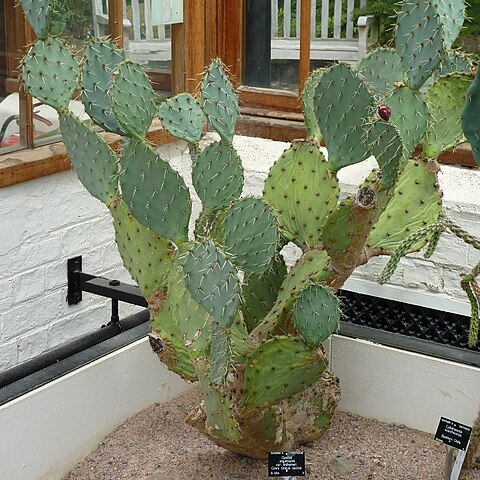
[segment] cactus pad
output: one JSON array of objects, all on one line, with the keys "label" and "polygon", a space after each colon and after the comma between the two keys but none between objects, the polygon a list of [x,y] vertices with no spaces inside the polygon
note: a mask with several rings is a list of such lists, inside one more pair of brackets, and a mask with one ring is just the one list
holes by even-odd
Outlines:
[{"label": "cactus pad", "polygon": [[242,287],[242,309],[244,319],[249,331],[253,330],[271,309],[274,305],[278,295],[279,290],[287,273],[287,269],[282,257],[277,255],[269,268],[264,272],[259,275],[250,274],[245,277]]},{"label": "cactus pad", "polygon": [[244,406],[255,406],[287,399],[311,385],[320,377],[326,368],[326,359],[321,349],[310,350],[300,339],[284,336],[280,336],[268,340],[262,343],[248,357],[244,375],[244,395],[241,401]]},{"label": "cactus pad", "polygon": [[191,210],[191,202],[189,192],[182,177],[165,161],[158,156],[151,146],[142,141],[132,140],[127,146],[120,159],[122,170],[120,181],[122,189],[122,195],[127,204],[129,209],[138,221],[158,234],[179,244],[188,238],[188,226]]},{"label": "cactus pad", "polygon": [[384,101],[391,109],[391,115],[390,122],[396,126],[400,133],[404,150],[404,160],[408,159],[420,142],[428,128],[428,123],[430,116],[427,105],[421,94],[406,86],[398,86],[391,94],[386,97]]},{"label": "cactus pad", "polygon": [[458,36],[462,28],[465,18],[465,4],[464,0],[437,0],[435,5],[440,16],[440,21],[443,31],[444,44],[446,49],[450,49]]},{"label": "cactus pad", "polygon": [[40,39],[45,39],[49,34],[51,18],[53,13],[52,4],[52,0],[20,0],[20,3],[25,13],[26,18],[32,27],[36,35]]},{"label": "cactus pad", "polygon": [[161,104],[158,114],[163,126],[168,132],[171,135],[191,143],[198,142],[202,136],[204,121],[205,119],[199,103],[191,94],[183,93],[168,99]]},{"label": "cactus pad", "polygon": [[223,242],[227,250],[233,257],[233,261],[239,268],[247,273],[261,273],[267,269],[278,249],[279,243],[279,233],[277,225],[277,221],[270,208],[262,199],[249,197],[237,200],[229,208],[225,216],[223,227],[225,234]]},{"label": "cactus pad", "polygon": [[223,385],[227,376],[231,354],[230,334],[227,330],[219,326],[218,323],[215,323],[212,330],[211,339],[210,353],[209,357],[211,361],[210,376],[209,381],[215,385]]},{"label": "cactus pad", "polygon": [[400,135],[396,128],[392,125],[382,121],[378,121],[373,123],[368,131],[368,141],[370,153],[374,155],[381,170],[382,175],[381,184],[384,188],[388,189],[393,187],[396,181],[398,176],[403,155],[403,147]]},{"label": "cactus pad", "polygon": [[210,375],[208,363],[203,359],[197,359],[195,363],[204,399],[204,408],[206,416],[206,430],[214,437],[220,437],[233,442],[239,441],[241,434],[235,418],[235,414],[232,406],[227,396],[222,393],[218,387],[211,385],[209,381]]},{"label": "cactus pad", "polygon": [[306,82],[302,94],[302,109],[308,137],[315,137],[318,141],[322,141],[322,136],[315,114],[315,108],[314,104],[315,90],[325,70],[323,69],[317,69],[311,73]]},{"label": "cactus pad", "polygon": [[225,67],[219,59],[215,59],[210,65],[202,81],[200,101],[202,109],[209,123],[217,132],[223,140],[228,143],[232,141],[238,112],[238,99],[230,82],[225,72]]},{"label": "cactus pad", "polygon": [[478,113],[480,110],[480,68],[478,68],[474,81],[469,88],[466,96],[466,100],[462,115],[461,124],[462,122],[462,128],[466,138],[471,145],[474,158],[477,164],[480,165],[480,119]]},{"label": "cactus pad", "polygon": [[[418,230],[436,221],[441,213],[441,195],[437,181],[436,175],[438,167],[434,161],[429,161],[418,159],[408,162],[396,185],[392,198],[374,226],[367,241],[366,246],[374,254],[392,254],[406,237]],[[411,251],[418,251],[426,242],[422,241],[413,247]]]},{"label": "cactus pad", "polygon": [[66,110],[76,86],[79,73],[79,66],[69,46],[60,39],[50,37],[45,40],[40,40],[34,43],[23,60],[22,71],[22,77],[26,92],[46,104],[60,111]]},{"label": "cactus pad", "polygon": [[366,83],[359,75],[346,64],[336,64],[328,71],[324,73],[316,88],[315,95],[315,113],[317,121],[328,149],[328,165],[331,170],[336,171],[346,166],[360,162],[366,159],[368,155],[368,149],[365,143],[364,125],[371,114],[373,109],[373,100],[367,88]]},{"label": "cactus pad", "polygon": [[156,109],[154,92],[149,78],[142,67],[130,60],[126,60],[119,65],[113,74],[113,83],[110,91],[110,95],[114,114],[119,125],[128,135],[134,138],[143,138],[146,134],[151,123],[156,113]]},{"label": "cactus pad", "polygon": [[326,161],[315,140],[311,141],[295,141],[291,148],[285,151],[277,162],[272,166],[264,188],[264,198],[272,207],[277,217],[282,233],[286,239],[292,241],[302,248],[314,247],[320,243],[322,226],[326,217],[336,205],[339,192],[338,181],[335,174],[328,169]]},{"label": "cactus pad", "polygon": [[431,116],[431,120],[423,142],[423,153],[426,157],[435,158],[445,151],[454,147],[457,145],[466,141],[461,124],[461,115],[468,89],[472,83],[473,79],[469,73],[455,73],[445,76],[439,77],[427,91],[425,95],[427,103]]},{"label": "cactus pad", "polygon": [[113,113],[109,93],[111,87],[113,82],[113,72],[121,62],[125,61],[125,52],[117,47],[113,43],[103,40],[96,39],[87,43],[81,69],[82,98],[86,112],[100,127],[109,132],[120,134],[125,133],[119,126]]},{"label": "cactus pad", "polygon": [[341,312],[338,299],[330,289],[320,284],[313,284],[305,288],[297,299],[293,308],[293,319],[295,327],[302,336],[306,344],[311,347],[316,347],[330,336],[338,330],[341,316]]},{"label": "cactus pad", "polygon": [[118,176],[119,170],[117,157],[102,137],[90,126],[76,117],[71,112],[65,112],[60,115],[60,128],[65,146],[70,159],[80,180],[91,195],[108,205],[118,193]]},{"label": "cactus pad", "polygon": [[432,0],[404,0],[398,18],[395,39],[396,49],[401,58],[403,69],[406,73],[410,87],[418,90],[435,71],[445,53],[442,25],[440,21],[440,16]]},{"label": "cactus pad", "polygon": [[148,299],[154,292],[167,286],[167,278],[172,265],[172,260],[175,248],[170,241],[158,235],[137,221],[130,213],[124,201],[118,198],[111,204],[110,209],[114,222],[115,238],[123,263],[139,287],[144,297]]},{"label": "cactus pad", "polygon": [[380,95],[385,95],[394,89],[395,82],[403,82],[404,76],[401,64],[401,59],[394,49],[386,48],[378,48],[368,53],[357,63],[356,68],[358,72],[367,82],[374,92]]},{"label": "cactus pad", "polygon": [[210,212],[214,212],[229,205],[233,201],[238,199],[242,191],[244,178],[243,169],[240,158],[231,144],[226,144],[222,142],[214,142],[205,148],[194,160],[192,170],[192,180],[194,187],[204,206]]},{"label": "cactus pad", "polygon": [[193,299],[205,308],[208,313],[224,328],[230,327],[234,322],[237,309],[240,304],[240,286],[237,271],[221,250],[212,241],[207,241],[196,244],[186,256],[183,266],[185,283]]}]

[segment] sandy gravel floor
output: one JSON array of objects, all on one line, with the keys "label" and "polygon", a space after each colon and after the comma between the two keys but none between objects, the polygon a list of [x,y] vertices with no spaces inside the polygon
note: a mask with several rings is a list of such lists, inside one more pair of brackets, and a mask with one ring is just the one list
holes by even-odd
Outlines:
[{"label": "sandy gravel floor", "polygon": [[[97,449],[71,471],[64,480],[106,480],[129,479],[144,480],[255,480],[268,478],[266,462],[241,457],[219,448],[183,421],[192,407],[200,398],[199,392],[194,390],[173,401],[160,405],[154,405],[144,410],[120,426],[100,443]],[[307,464],[307,475],[303,478],[329,480],[443,480],[445,455],[444,447],[433,440],[433,436],[401,426],[382,423],[343,413],[338,413],[328,433],[319,441],[304,448]],[[480,469],[462,475],[463,480],[480,480]]]}]

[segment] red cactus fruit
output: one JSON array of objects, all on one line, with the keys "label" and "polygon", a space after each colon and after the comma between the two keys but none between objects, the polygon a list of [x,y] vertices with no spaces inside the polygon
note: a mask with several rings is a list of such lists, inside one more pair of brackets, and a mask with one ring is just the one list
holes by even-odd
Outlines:
[{"label": "red cactus fruit", "polygon": [[391,109],[388,105],[384,104],[380,104],[378,107],[378,113],[381,118],[386,121],[390,121],[389,120],[391,116]]}]

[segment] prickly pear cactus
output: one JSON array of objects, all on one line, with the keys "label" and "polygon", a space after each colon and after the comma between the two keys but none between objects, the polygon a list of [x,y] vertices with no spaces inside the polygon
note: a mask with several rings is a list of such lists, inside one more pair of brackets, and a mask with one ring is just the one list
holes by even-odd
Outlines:
[{"label": "prickly pear cactus", "polygon": [[[396,51],[383,49],[371,53],[355,68],[342,64],[314,72],[307,83],[302,101],[309,138],[295,141],[272,166],[261,198],[243,197],[244,171],[233,141],[239,102],[221,60],[215,59],[205,73],[198,98],[186,92],[158,104],[147,73],[110,42],[102,39],[88,42],[80,68],[75,55],[62,40],[48,36],[50,2],[20,1],[39,38],[24,58],[22,76],[26,91],[58,110],[64,142],[80,180],[94,197],[106,204],[112,215],[119,251],[125,264],[147,300],[151,314],[150,343],[162,362],[188,382],[199,380],[204,399],[187,420],[217,444],[244,455],[264,459],[269,451],[292,450],[319,437],[327,429],[340,396],[338,381],[329,370],[323,343],[340,328],[341,306],[336,294],[355,269],[376,255],[392,256],[381,279],[386,282],[403,254],[416,251],[428,244],[427,255],[431,254],[443,229],[473,240],[446,220],[442,210],[435,157],[464,139],[458,126],[461,95],[472,81],[467,72],[442,75],[442,64],[455,57],[447,50],[464,18],[451,19],[449,11],[464,15],[462,4],[423,0],[405,0],[401,6],[396,37]],[[204,209],[196,220],[192,218],[191,192],[183,178],[145,138],[152,121],[157,115],[168,133],[187,143],[192,159],[192,185]],[[354,195],[345,196],[340,190],[336,172],[374,155],[379,167],[366,178]],[[479,79],[469,89],[463,117],[464,132],[480,162]],[[68,110],[69,101],[78,86],[90,120],[80,120]],[[282,257],[282,247],[291,241],[303,251],[296,264],[288,271]],[[120,152],[113,151],[95,125],[124,136]],[[218,141],[202,146],[205,122],[218,133]],[[464,281],[468,296],[474,299],[479,291],[473,274]],[[429,159],[411,156],[424,138]],[[477,341],[479,319],[472,321],[471,344]]]}]

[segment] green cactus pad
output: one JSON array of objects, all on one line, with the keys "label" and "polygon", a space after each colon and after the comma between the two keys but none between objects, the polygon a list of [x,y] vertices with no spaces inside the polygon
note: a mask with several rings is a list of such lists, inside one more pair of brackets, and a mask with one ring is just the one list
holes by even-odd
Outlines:
[{"label": "green cactus pad", "polygon": [[226,395],[223,394],[218,387],[216,387],[209,382],[210,375],[209,368],[207,361],[203,359],[197,359],[195,363],[202,392],[204,401],[204,408],[206,415],[206,430],[214,437],[223,438],[231,442],[237,442],[242,436],[235,418],[235,414],[232,405]]},{"label": "green cactus pad", "polygon": [[109,95],[109,91],[112,86],[113,80],[113,71],[117,68],[119,64],[125,60],[125,52],[117,47],[112,43],[105,40],[94,39],[86,44],[84,57],[81,68],[82,100],[87,114],[104,130],[122,135],[124,133],[118,124],[113,112]]},{"label": "green cactus pad", "polygon": [[240,403],[246,407],[272,403],[281,400],[287,399],[311,385],[320,377],[326,368],[325,356],[320,349],[311,350],[300,339],[284,336],[280,336],[268,340],[260,344],[248,357],[244,375],[244,395]]},{"label": "green cactus pad", "polygon": [[360,78],[359,74],[345,64],[336,64],[329,71],[324,73],[316,88],[314,102],[317,121],[328,149],[328,165],[331,170],[336,171],[346,166],[361,162],[368,157],[368,149],[365,142],[364,125],[373,112],[373,100],[369,92],[365,81]]},{"label": "green cactus pad", "polygon": [[279,290],[287,273],[287,269],[283,257],[277,255],[270,266],[266,271],[259,275],[250,274],[245,277],[242,289],[242,309],[244,319],[249,331],[253,330],[263,318],[264,318],[274,305],[278,295]]},{"label": "green cactus pad", "polygon": [[167,131],[171,135],[191,143],[198,142],[202,135],[205,118],[201,109],[199,102],[190,93],[183,93],[168,99],[162,103],[159,109],[158,114],[163,126]]},{"label": "green cactus pad", "polygon": [[276,219],[270,207],[262,199],[249,197],[237,200],[228,209],[223,222],[224,235],[223,242],[228,252],[233,256],[233,260],[237,267],[247,273],[261,273],[267,269],[278,249],[280,237]]},{"label": "green cactus pad", "polygon": [[371,125],[368,131],[368,141],[370,152],[376,159],[382,174],[381,185],[386,189],[392,188],[397,180],[403,155],[403,147],[400,135],[396,128],[392,125],[382,121],[377,121]]},{"label": "green cactus pad", "polygon": [[272,207],[277,217],[281,231],[285,238],[303,248],[314,247],[320,243],[322,226],[327,215],[335,208],[339,191],[338,181],[335,174],[330,171],[316,141],[295,141],[290,149],[286,150],[272,167],[264,187],[264,198]]},{"label": "green cactus pad", "polygon": [[404,74],[402,68],[400,56],[393,49],[387,48],[378,48],[368,53],[357,63],[356,68],[358,72],[367,82],[374,92],[380,95],[386,95],[394,89],[395,83],[402,83],[404,79]]},{"label": "green cactus pad", "polygon": [[466,141],[461,124],[461,116],[464,105],[467,92],[473,80],[472,76],[468,73],[455,73],[444,76],[438,78],[425,94],[427,103],[431,116],[431,120],[423,142],[423,153],[426,157],[435,158],[445,151],[450,149],[461,143]]},{"label": "green cactus pad", "polygon": [[60,115],[60,128],[65,146],[70,159],[80,180],[91,195],[108,205],[118,193],[118,176],[119,170],[117,157],[102,137],[90,126],[76,117],[71,112],[65,112]]},{"label": "green cactus pad", "polygon": [[222,328],[228,328],[233,324],[237,309],[240,304],[240,287],[237,271],[219,247],[209,240],[204,242],[196,244],[187,255],[183,264],[184,280],[193,299],[205,308],[208,313],[217,321]]},{"label": "green cactus pad", "polygon": [[50,37],[45,40],[39,40],[34,43],[23,60],[22,71],[22,78],[26,92],[46,104],[60,111],[66,110],[76,86],[79,73],[79,66],[69,46],[63,41],[57,38]]},{"label": "green cactus pad", "polygon": [[126,60],[118,65],[113,74],[113,83],[110,89],[110,96],[114,114],[119,125],[129,136],[139,139],[145,136],[152,121],[156,113],[155,96],[149,77],[141,66],[129,60]]},{"label": "green cactus pad", "polygon": [[474,65],[471,57],[467,54],[463,52],[455,50],[448,50],[447,53],[440,66],[440,68],[436,75],[436,77],[446,75],[450,73],[470,73]]},{"label": "green cactus pad", "polygon": [[130,213],[125,202],[118,197],[109,207],[114,220],[115,238],[123,263],[139,287],[144,297],[148,299],[153,293],[167,286],[167,277],[172,267],[172,260],[175,248],[170,241],[158,235],[137,221]]},{"label": "green cactus pad", "polygon": [[302,336],[306,344],[311,347],[316,347],[331,335],[337,331],[340,323],[341,315],[339,300],[330,289],[320,284],[314,284],[305,288],[297,299],[293,308],[293,319],[295,327]]},{"label": "green cactus pad", "polygon": [[252,338],[263,340],[280,326],[287,317],[294,304],[295,300],[304,288],[310,284],[317,283],[323,283],[328,284],[328,280],[331,276],[330,265],[330,258],[325,250],[312,250],[305,253],[290,270],[286,276],[279,290],[278,296],[274,306],[261,322],[254,329],[251,334]]},{"label": "green cactus pad", "polygon": [[463,131],[468,141],[471,145],[474,158],[477,164],[480,165],[480,118],[478,114],[480,110],[480,68],[478,68],[474,81],[468,90],[465,105],[462,114],[461,122]]},{"label": "green cactus pad", "polygon": [[213,212],[226,207],[233,201],[239,198],[243,188],[244,176],[242,164],[239,156],[231,144],[226,144],[222,142],[214,142],[205,148],[198,157],[194,159],[192,170],[192,180],[194,187],[202,202],[206,210]]},{"label": "green cactus pad", "polygon": [[231,354],[231,345],[229,332],[215,323],[212,330],[211,339],[210,355],[209,356],[211,365],[210,374],[210,383],[217,385],[223,385],[227,376]]},{"label": "green cactus pad", "polygon": [[403,69],[406,73],[409,84],[413,89],[419,89],[424,83],[435,71],[445,53],[445,48],[443,36],[443,31],[436,5],[430,0],[404,0],[398,18],[395,36],[396,49],[401,58]]},{"label": "green cactus pad", "polygon": [[238,99],[230,82],[225,72],[225,67],[219,59],[215,59],[210,65],[202,81],[200,102],[203,111],[209,123],[217,132],[220,136],[222,140],[228,143],[232,141],[238,112]]},{"label": "green cactus pad", "polygon": [[396,126],[400,133],[404,149],[404,160],[408,159],[420,142],[428,128],[428,123],[430,116],[427,105],[421,94],[406,86],[400,86],[383,100],[391,109],[391,115],[390,122]]},{"label": "green cactus pad", "polygon": [[465,18],[465,5],[464,0],[437,0],[435,5],[440,16],[440,21],[443,31],[443,36],[445,48],[447,49],[451,48],[454,42],[458,36],[462,28]]},{"label": "green cactus pad", "polygon": [[53,13],[52,4],[52,0],[20,0],[20,3],[25,13],[25,15],[36,35],[40,39],[44,39],[49,35],[51,19]]},{"label": "green cactus pad", "polygon": [[182,177],[165,161],[159,157],[150,145],[143,141],[131,140],[120,159],[122,170],[120,181],[122,189],[122,195],[132,213],[138,221],[160,235],[173,241],[178,244],[188,239],[188,226],[191,210],[191,202],[189,192]]},{"label": "green cactus pad", "polygon": [[[441,195],[437,181],[436,175],[438,168],[436,162],[417,159],[408,162],[396,185],[392,198],[374,226],[366,243],[367,248],[374,254],[392,254],[406,237],[418,230],[436,221],[441,213]],[[423,247],[425,240],[412,247],[411,251],[416,251]]]},{"label": "green cactus pad", "polygon": [[314,102],[315,90],[325,70],[326,69],[317,69],[312,72],[305,83],[302,95],[302,109],[308,137],[313,137],[320,141],[323,139],[315,114],[315,109]]}]

